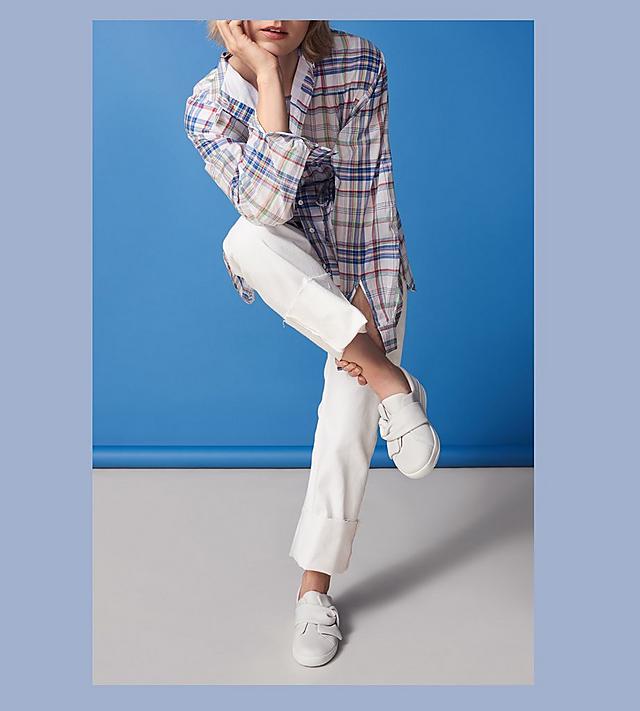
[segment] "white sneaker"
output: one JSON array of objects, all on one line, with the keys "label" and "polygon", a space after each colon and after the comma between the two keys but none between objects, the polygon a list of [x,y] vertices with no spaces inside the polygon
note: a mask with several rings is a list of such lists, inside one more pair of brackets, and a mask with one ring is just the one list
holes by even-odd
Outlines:
[{"label": "white sneaker", "polygon": [[406,476],[413,479],[421,478],[434,470],[440,453],[440,444],[438,435],[426,416],[427,397],[425,389],[417,379],[400,366],[411,386],[411,393],[397,393],[383,399],[378,406],[380,431],[382,438],[386,440],[388,453],[398,469]]},{"label": "white sneaker", "polygon": [[339,626],[339,615],[330,595],[313,590],[307,591],[298,601],[299,587],[296,595],[295,620],[295,626],[292,651],[296,661],[305,666],[317,666],[325,664],[333,658],[337,651],[339,642],[343,638]]}]

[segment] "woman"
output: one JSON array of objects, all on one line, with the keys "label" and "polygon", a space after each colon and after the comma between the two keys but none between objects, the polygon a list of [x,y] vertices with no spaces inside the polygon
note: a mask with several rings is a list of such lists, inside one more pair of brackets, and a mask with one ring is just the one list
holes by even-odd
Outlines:
[{"label": "woman", "polygon": [[307,493],[289,554],[304,569],[296,598],[293,652],[296,661],[309,667],[324,664],[335,655],[341,635],[337,610],[328,592],[331,576],[347,570],[378,427],[397,468],[411,479],[423,477],[435,468],[440,449],[438,437],[426,415],[426,393],[420,382],[400,365],[408,289],[415,290],[396,204],[387,123],[387,74],[384,54],[369,40],[331,28],[326,21],[280,20],[210,20],[209,36],[225,45],[218,65],[196,84],[185,109],[185,130],[204,160],[206,170],[241,214],[222,242],[222,257],[236,290],[247,303],[254,302],[255,292],[290,325],[327,352]]}]

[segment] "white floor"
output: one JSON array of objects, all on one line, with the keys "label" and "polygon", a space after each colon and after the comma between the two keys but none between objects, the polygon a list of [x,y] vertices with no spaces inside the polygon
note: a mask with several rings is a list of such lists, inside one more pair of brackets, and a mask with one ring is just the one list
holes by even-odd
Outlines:
[{"label": "white floor", "polygon": [[290,653],[295,597],[301,570],[287,554],[305,491],[308,470],[94,470],[94,684],[335,684],[366,685],[533,684],[533,544],[532,535],[533,469],[493,469],[438,469],[424,480],[410,481],[394,469],[371,469],[350,568],[333,578],[330,591],[338,608],[344,638],[337,656],[324,667],[306,668],[297,665]]}]

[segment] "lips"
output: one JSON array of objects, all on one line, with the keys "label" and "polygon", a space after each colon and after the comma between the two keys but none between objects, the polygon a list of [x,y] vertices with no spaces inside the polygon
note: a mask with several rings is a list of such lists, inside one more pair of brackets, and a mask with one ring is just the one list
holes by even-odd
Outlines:
[{"label": "lips", "polygon": [[288,33],[284,31],[280,31],[275,29],[276,28],[263,28],[261,31],[268,35],[281,36],[286,36]]}]

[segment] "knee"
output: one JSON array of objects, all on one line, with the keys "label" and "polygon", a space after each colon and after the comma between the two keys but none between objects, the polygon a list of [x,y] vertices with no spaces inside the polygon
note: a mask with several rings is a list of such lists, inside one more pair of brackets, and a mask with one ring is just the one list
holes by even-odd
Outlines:
[{"label": "knee", "polygon": [[248,257],[255,255],[263,241],[266,228],[248,221],[242,215],[233,225],[223,240],[222,244],[222,248],[225,254],[231,256],[234,261],[239,262],[244,261]]}]

